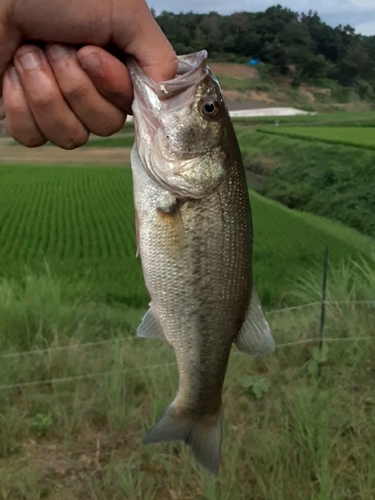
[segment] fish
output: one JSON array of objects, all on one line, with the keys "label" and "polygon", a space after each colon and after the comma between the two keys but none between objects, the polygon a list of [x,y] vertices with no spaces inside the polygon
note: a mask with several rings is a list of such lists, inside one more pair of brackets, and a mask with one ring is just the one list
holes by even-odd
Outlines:
[{"label": "fish", "polygon": [[164,340],[174,348],[178,368],[179,382],[177,395],[160,419],[146,434],[143,444],[153,444],[172,441],[182,441],[189,447],[196,461],[215,476],[220,470],[223,414],[222,395],[226,371],[232,346],[249,355],[266,356],[275,350],[275,342],[254,285],[252,269],[253,233],[252,213],[240,148],[219,83],[207,64],[207,51],[178,56],[178,69],[174,79],[157,83],[148,77],[134,59],[129,59],[127,64],[134,91],[132,110],[135,130],[135,139],[131,154],[137,241],[137,254],[141,259],[145,283],[151,298],[150,306],[137,330],[137,336]]}]

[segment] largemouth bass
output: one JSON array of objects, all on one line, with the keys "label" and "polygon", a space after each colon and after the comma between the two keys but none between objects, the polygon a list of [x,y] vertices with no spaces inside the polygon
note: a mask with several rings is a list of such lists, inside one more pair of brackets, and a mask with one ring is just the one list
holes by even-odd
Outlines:
[{"label": "largemouth bass", "polygon": [[151,297],[150,307],[137,331],[138,336],[164,339],[174,348],[178,366],[179,384],[177,396],[160,420],[145,437],[146,444],[178,440],[186,443],[199,463],[215,474],[219,471],[221,451],[222,416],[222,390],[232,343],[247,354],[263,356],[273,352],[275,344],[252,281],[252,258],[253,236],[251,211],[245,175],[239,146],[218,82],[207,66],[207,52],[203,52],[179,57],[177,76],[172,80],[157,84],[149,79],[133,59],[127,62],[134,89],[133,113],[135,128],[135,142],[132,152],[132,159],[138,251],[141,258],[145,282]]}]

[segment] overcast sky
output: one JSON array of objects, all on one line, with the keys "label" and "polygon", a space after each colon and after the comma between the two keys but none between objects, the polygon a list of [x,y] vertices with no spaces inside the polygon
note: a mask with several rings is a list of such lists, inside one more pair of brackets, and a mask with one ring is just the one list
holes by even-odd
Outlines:
[{"label": "overcast sky", "polygon": [[375,0],[282,0],[278,1],[266,0],[148,0],[149,5],[155,9],[157,14],[164,10],[175,12],[187,11],[200,12],[216,11],[222,14],[229,14],[236,11],[248,11],[253,12],[265,10],[267,8],[278,3],[295,11],[302,12],[307,12],[310,10],[316,10],[323,20],[327,23],[334,26],[341,24],[349,24],[355,28],[357,32],[366,35],[375,35]]}]

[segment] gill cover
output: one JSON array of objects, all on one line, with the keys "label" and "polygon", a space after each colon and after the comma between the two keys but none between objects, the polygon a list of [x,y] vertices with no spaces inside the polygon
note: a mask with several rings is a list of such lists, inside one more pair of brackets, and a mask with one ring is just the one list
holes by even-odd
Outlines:
[{"label": "gill cover", "polygon": [[156,83],[147,76],[134,59],[129,59],[128,66],[134,89],[133,113],[136,132],[136,147],[142,166],[155,183],[179,197],[200,198],[213,192],[226,177],[228,169],[227,160],[223,148],[225,129],[225,121],[229,119],[219,84],[207,66],[207,51],[202,51],[197,53],[179,57],[177,74],[173,80]]}]

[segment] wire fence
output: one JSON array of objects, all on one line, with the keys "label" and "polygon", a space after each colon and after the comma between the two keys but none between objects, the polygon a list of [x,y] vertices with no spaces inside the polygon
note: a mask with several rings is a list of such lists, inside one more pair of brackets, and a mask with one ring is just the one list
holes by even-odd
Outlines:
[{"label": "wire fence", "polygon": [[[116,370],[66,377],[5,385],[0,385],[0,391],[19,389],[30,387],[64,383],[100,377],[104,377],[116,374],[125,374],[131,372],[151,370],[176,365],[175,361],[130,368],[123,370]],[[29,351],[4,354],[0,356],[0,360],[47,354],[72,350],[85,349],[118,343],[130,342],[139,339],[134,336],[121,339],[113,339],[95,342],[54,347]],[[360,336],[358,337],[339,337],[325,338],[323,342],[358,342],[374,340],[375,336]],[[293,311],[313,306],[322,305],[322,301],[316,301],[300,305],[268,311],[266,314],[281,314],[289,311]],[[285,343],[277,344],[276,349],[319,342],[319,338],[315,337]],[[371,305],[375,305],[375,301],[360,300],[358,301],[324,301],[324,305],[354,304]],[[232,356],[240,355],[240,352],[236,352]]]},{"label": "wire fence", "polygon": [[[77,349],[85,349],[93,347],[98,347],[116,343],[129,342],[139,340],[137,336],[131,337],[130,336],[121,339],[117,338],[108,340],[79,344],[72,344],[64,346],[52,347],[41,349],[11,353],[0,355],[0,360],[26,356],[41,355],[54,352],[65,351]],[[309,307],[321,305],[323,303],[319,301],[313,301],[315,302],[306,303],[301,305],[272,310],[266,312],[266,315],[278,314],[303,309]],[[375,305],[375,301],[368,301],[360,300],[358,301],[325,301],[325,305],[352,304]],[[303,342],[312,342],[318,339],[308,339],[310,340],[293,342],[287,345],[297,344]],[[281,348],[281,345],[277,346]]]}]

